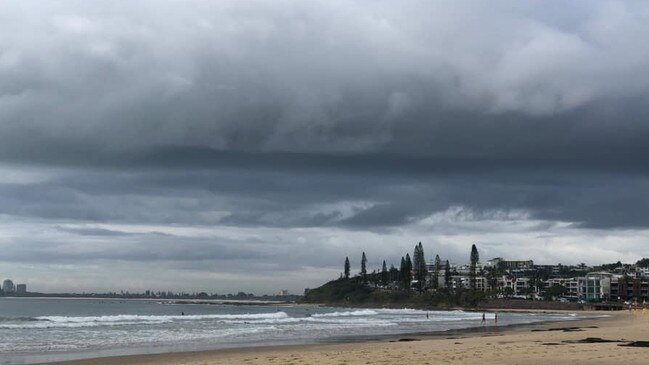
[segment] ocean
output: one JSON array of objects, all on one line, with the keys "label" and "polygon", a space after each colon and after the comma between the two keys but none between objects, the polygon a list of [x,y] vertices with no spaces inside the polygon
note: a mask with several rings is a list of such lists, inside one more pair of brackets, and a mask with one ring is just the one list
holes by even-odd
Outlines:
[{"label": "ocean", "polygon": [[[410,309],[367,309],[322,307],[291,305],[180,304],[156,300],[64,299],[0,298],[0,365],[11,365],[117,355],[203,350],[240,347],[333,342],[391,335],[432,332],[483,326],[481,312],[455,311],[425,311]],[[498,316],[498,326],[546,321],[571,320],[581,317],[576,314],[503,313]],[[487,326],[494,326],[494,313],[487,313]]]}]

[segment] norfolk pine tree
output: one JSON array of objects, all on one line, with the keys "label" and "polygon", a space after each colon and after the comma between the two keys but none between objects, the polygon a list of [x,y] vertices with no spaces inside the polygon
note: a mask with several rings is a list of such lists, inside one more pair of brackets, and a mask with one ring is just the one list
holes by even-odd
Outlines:
[{"label": "norfolk pine tree", "polygon": [[393,264],[391,264],[391,266],[389,270],[389,282],[399,281],[400,280],[399,275],[400,277],[400,272],[395,268]]},{"label": "norfolk pine tree", "polygon": [[362,253],[361,266],[361,272],[360,272],[363,282],[366,282],[367,269],[366,268],[367,259],[365,253],[365,252]]},{"label": "norfolk pine tree", "polygon": [[473,292],[476,288],[476,268],[479,261],[479,254],[476,246],[473,244],[471,249],[470,260],[470,268],[469,272],[470,280],[470,288]]},{"label": "norfolk pine tree", "polygon": [[407,289],[406,283],[406,272],[407,268],[405,258],[403,257],[402,256],[401,260],[399,272],[400,279],[401,283],[404,287],[404,289]]},{"label": "norfolk pine tree", "polygon": [[[419,276],[419,271],[420,249],[419,245],[415,245],[415,246],[412,259],[413,260],[413,264],[414,280],[419,280],[420,275]],[[421,292],[421,282],[419,281],[417,283],[417,290]]]},{"label": "norfolk pine tree", "polygon": [[345,279],[349,279],[350,273],[350,263],[348,257],[346,257],[344,265],[344,277]]},{"label": "norfolk pine tree", "polygon": [[434,263],[434,269],[432,286],[434,289],[438,289],[439,285],[439,277],[441,266],[441,261],[439,255],[436,255]]},{"label": "norfolk pine tree", "polygon": [[445,268],[444,277],[444,281],[446,289],[449,290],[451,289],[451,279],[450,264],[448,260],[446,260],[445,264],[446,264]]},{"label": "norfolk pine tree", "polygon": [[421,241],[415,247],[413,257],[413,269],[415,276],[415,280],[417,280],[418,291],[422,291],[425,289],[425,285],[427,273],[425,258],[423,247]]},{"label": "norfolk pine tree", "polygon": [[410,290],[410,286],[412,281],[412,274],[413,266],[411,258],[410,258],[409,254],[406,254],[405,263],[405,267],[404,280],[406,288],[406,290]]}]

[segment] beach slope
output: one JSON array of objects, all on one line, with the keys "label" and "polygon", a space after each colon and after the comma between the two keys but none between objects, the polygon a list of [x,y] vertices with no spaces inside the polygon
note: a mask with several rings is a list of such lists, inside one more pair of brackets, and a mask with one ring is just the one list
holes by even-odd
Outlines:
[{"label": "beach slope", "polygon": [[129,356],[71,361],[58,364],[73,365],[105,365],[112,364],[135,365],[201,365],[224,364],[242,365],[265,364],[320,365],[385,364],[612,364],[649,364],[649,347],[644,347],[649,339],[649,316],[635,315],[614,312],[611,317],[548,324],[510,329],[487,326],[482,330],[468,333],[418,337],[409,336],[370,342],[238,349],[200,352]]}]

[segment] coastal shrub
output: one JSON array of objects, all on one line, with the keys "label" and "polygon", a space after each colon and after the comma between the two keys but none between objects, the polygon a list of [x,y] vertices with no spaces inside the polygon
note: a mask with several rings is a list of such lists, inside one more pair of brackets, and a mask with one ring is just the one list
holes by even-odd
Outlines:
[{"label": "coastal shrub", "polygon": [[366,301],[374,290],[363,284],[360,278],[355,277],[348,279],[343,278],[331,281],[318,288],[309,290],[305,294],[304,301],[311,303],[358,303]]}]

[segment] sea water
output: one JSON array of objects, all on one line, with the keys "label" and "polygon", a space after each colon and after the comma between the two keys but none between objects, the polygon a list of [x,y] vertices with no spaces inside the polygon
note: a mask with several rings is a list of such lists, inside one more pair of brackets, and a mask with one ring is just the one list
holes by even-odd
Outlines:
[{"label": "sea water", "polygon": [[[494,325],[494,313],[486,313],[487,324],[482,324],[482,312],[452,311],[425,311],[410,309],[362,309],[285,305],[181,304],[165,301],[145,300],[68,299],[0,298],[0,364],[10,365],[116,355],[200,350],[252,346],[316,343],[411,333],[421,333]],[[575,314],[499,313],[498,326],[553,320],[570,320],[579,317]]]}]

